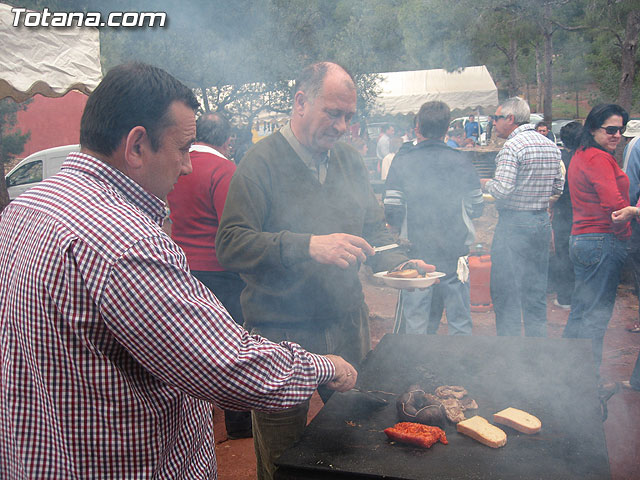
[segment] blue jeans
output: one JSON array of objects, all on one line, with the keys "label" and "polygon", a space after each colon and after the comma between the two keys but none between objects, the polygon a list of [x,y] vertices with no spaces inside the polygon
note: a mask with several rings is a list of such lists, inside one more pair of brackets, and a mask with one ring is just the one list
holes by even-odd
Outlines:
[{"label": "blue jeans", "polygon": [[640,390],[640,354],[639,354],[636,360],[635,364],[634,369],[630,378],[630,383],[632,387],[636,390]]},{"label": "blue jeans", "polygon": [[[432,301],[435,294],[441,298],[447,313],[448,333],[452,335],[470,335],[472,331],[472,324],[470,308],[470,290],[468,282],[463,283],[458,280],[456,272],[440,279],[440,283],[425,290],[402,291],[402,298],[403,318],[406,334],[417,334],[436,333],[440,318],[430,318]],[[431,323],[435,330],[428,328]]]},{"label": "blue jeans", "polygon": [[603,342],[606,330],[612,314],[621,273],[627,254],[627,241],[620,240],[611,233],[594,233],[570,236],[570,256],[574,266],[575,278],[575,287],[572,296],[572,308],[563,334],[564,338],[590,338],[592,342],[594,359],[597,367],[601,365]]},{"label": "blue jeans", "polygon": [[629,243],[628,254],[633,273],[635,292],[640,301],[640,224],[635,221],[631,221],[632,234]]},{"label": "blue jeans", "polygon": [[498,336],[520,336],[523,322],[526,337],[546,337],[547,310],[546,296],[551,228],[548,211],[528,211],[500,210],[491,248],[491,258],[492,264],[490,284],[490,290],[496,316],[496,328]]}]

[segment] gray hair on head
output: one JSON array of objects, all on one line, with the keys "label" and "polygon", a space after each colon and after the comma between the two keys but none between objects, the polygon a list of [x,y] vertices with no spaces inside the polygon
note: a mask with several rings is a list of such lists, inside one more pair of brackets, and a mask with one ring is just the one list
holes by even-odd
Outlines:
[{"label": "gray hair on head", "polygon": [[517,97],[511,97],[503,102],[501,105],[501,114],[505,116],[513,115],[514,123],[521,125],[530,122],[530,108],[528,104],[524,99]]},{"label": "gray hair on head", "polygon": [[349,80],[349,84],[355,91],[355,82],[352,75],[343,67],[337,64],[330,62],[319,62],[310,65],[304,68],[295,83],[295,88],[294,93],[300,91],[304,92],[309,99],[316,99],[321,90],[325,79],[330,71],[337,69],[345,73]]}]

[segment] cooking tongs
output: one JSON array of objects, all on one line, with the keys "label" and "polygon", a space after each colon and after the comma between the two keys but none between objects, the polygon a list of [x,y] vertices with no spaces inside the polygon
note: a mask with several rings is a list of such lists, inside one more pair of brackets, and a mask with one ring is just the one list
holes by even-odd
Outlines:
[{"label": "cooking tongs", "polygon": [[355,387],[351,390],[357,392],[360,394],[374,405],[381,407],[385,407],[388,403],[387,400],[379,396],[376,392],[365,390],[359,387]]}]

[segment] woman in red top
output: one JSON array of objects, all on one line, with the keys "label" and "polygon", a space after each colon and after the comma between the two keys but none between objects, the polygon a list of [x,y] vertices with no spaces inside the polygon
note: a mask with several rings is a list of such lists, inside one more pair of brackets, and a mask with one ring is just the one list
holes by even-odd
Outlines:
[{"label": "woman in red top", "polygon": [[627,241],[631,233],[629,222],[613,223],[611,216],[613,212],[629,205],[629,181],[626,175],[618,166],[613,154],[628,120],[628,113],[621,107],[614,104],[604,104],[594,107],[586,118],[580,141],[580,146],[570,162],[568,177],[573,213],[573,223],[570,240],[570,257],[574,265],[575,281],[571,311],[563,335],[567,338],[588,338],[592,340],[594,358],[597,366],[601,364],[603,340],[612,313],[621,271],[627,255]]}]

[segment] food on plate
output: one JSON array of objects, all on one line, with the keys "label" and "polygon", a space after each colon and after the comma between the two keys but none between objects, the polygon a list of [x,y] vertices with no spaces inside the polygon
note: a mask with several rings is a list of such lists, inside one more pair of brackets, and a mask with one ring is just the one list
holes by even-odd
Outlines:
[{"label": "food on plate", "polygon": [[457,431],[474,439],[483,444],[493,448],[498,448],[504,446],[507,441],[507,436],[505,432],[499,428],[491,424],[484,418],[477,415],[456,424]]},{"label": "food on plate", "polygon": [[425,278],[427,272],[415,264],[417,263],[412,261],[408,261],[401,264],[392,270],[387,272],[386,276],[396,278]]},{"label": "food on plate", "polygon": [[412,386],[409,391],[400,396],[396,402],[399,419],[411,422],[417,422],[422,424],[443,427],[445,423],[445,412],[442,404],[437,398],[432,395],[426,394],[423,390],[416,386]]},{"label": "food on plate", "polygon": [[444,277],[446,274],[442,272],[427,272],[414,262],[407,262],[389,271],[383,271],[375,273],[374,276],[381,279],[388,286],[400,289],[427,288],[434,284],[439,282],[439,278]]},{"label": "food on plate", "polygon": [[511,407],[509,407],[493,415],[494,422],[508,426],[520,432],[527,434],[535,434],[541,430],[541,421],[536,417],[524,411]]},{"label": "food on plate", "polygon": [[431,446],[439,441],[444,444],[448,444],[445,432],[441,429],[437,427],[410,422],[401,422],[392,427],[385,429],[384,432],[390,440],[414,445],[426,448],[430,448]]},{"label": "food on plate", "polygon": [[386,276],[394,278],[417,278],[422,276],[418,271],[417,269],[407,269],[403,270],[399,270],[391,271],[386,274]]}]

